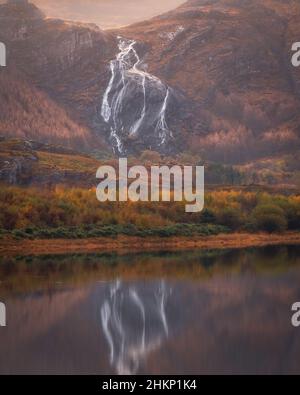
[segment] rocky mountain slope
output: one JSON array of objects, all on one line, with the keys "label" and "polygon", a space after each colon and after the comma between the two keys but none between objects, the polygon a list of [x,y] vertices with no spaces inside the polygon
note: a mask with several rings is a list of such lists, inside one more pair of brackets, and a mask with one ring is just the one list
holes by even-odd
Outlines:
[{"label": "rocky mountain slope", "polygon": [[[145,149],[151,149],[167,154],[188,150],[209,159],[230,163],[239,163],[270,155],[279,155],[295,152],[300,146],[300,70],[291,66],[291,44],[300,40],[300,3],[295,0],[189,0],[177,9],[145,22],[111,32],[103,32],[96,26],[48,19],[34,6],[24,2],[0,6],[0,40],[7,44],[10,61],[32,86],[41,91],[63,110],[68,118],[78,126],[79,131],[66,137],[66,130],[62,133],[69,146],[78,146],[78,133],[92,149],[96,149],[101,145],[95,136],[103,137],[110,148],[118,154],[136,154]],[[45,131],[39,138],[43,140],[49,132]],[[9,68],[0,70],[3,76]]]},{"label": "rocky mountain slope", "polygon": [[98,160],[81,154],[75,151],[52,145],[39,143],[31,140],[9,139],[0,137],[0,182],[12,185],[20,185],[25,186],[32,185],[50,187],[63,184],[72,187],[82,187],[89,188],[96,185],[95,175],[100,163]]},{"label": "rocky mountain slope", "polygon": [[89,151],[93,145],[99,146],[103,145],[101,137],[92,134],[88,127],[80,124],[71,118],[66,110],[47,95],[47,93],[42,91],[26,80],[23,75],[15,71],[11,72],[4,71],[5,73],[0,72],[0,101],[1,105],[0,110],[1,117],[0,126],[0,135],[40,141],[46,143],[62,145],[71,148],[77,147],[84,151]]},{"label": "rocky mountain slope", "polygon": [[227,162],[241,161],[269,154],[277,154],[299,147],[300,125],[300,70],[291,66],[291,45],[300,38],[300,2],[293,0],[269,0],[265,1],[251,0],[191,0],[175,10],[146,22],[123,29],[119,34],[143,43],[146,49],[143,60],[149,72],[156,75],[174,88],[182,91],[190,101],[189,122],[184,122],[181,132],[188,147],[196,152],[201,152],[206,156]]},{"label": "rocky mountain slope", "polygon": [[0,122],[0,131],[4,134],[37,139],[43,142],[49,142],[68,146],[79,149],[95,149],[102,146],[101,140],[98,135],[93,134],[92,130],[95,119],[95,110],[97,103],[101,101],[101,88],[106,82],[108,75],[107,64],[114,55],[115,51],[115,38],[103,32],[96,26],[77,23],[71,23],[58,20],[47,19],[37,7],[25,1],[11,2],[7,4],[0,5],[0,40],[6,44],[7,50],[7,68],[0,68],[1,107],[2,114]]},{"label": "rocky mountain slope", "polygon": [[[0,183],[23,186],[34,186],[52,188],[58,185],[64,185],[70,187],[91,188],[96,187],[98,181],[95,176],[100,165],[108,165],[118,168],[118,159],[112,156],[99,158],[98,156],[83,154],[73,150],[51,144],[45,144],[32,140],[25,140],[14,138],[5,138],[0,136]],[[271,157],[240,165],[223,165],[208,161],[203,164],[205,168],[206,190],[222,188],[242,188],[246,191],[266,191],[287,194],[299,191],[300,179],[299,151],[291,155],[286,155],[278,159]],[[192,165],[197,160],[185,154],[178,154],[171,157],[162,156],[147,150],[140,158],[130,158],[128,166],[143,165],[150,171],[150,167],[153,163],[171,167],[175,165],[188,166]],[[150,180],[147,180],[149,189],[151,188]]]}]

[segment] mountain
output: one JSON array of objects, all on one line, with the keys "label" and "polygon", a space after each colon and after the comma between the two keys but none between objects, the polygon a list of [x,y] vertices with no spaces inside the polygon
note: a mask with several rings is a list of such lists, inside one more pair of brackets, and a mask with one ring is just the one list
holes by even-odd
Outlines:
[{"label": "mountain", "polygon": [[[174,10],[144,22],[117,30],[103,31],[94,25],[46,18],[36,6],[24,1],[0,5],[0,40],[7,44],[8,60],[22,77],[33,97],[39,93],[52,104],[43,108],[58,106],[64,115],[54,116],[58,107],[50,111],[49,118],[68,119],[69,127],[62,127],[62,144],[79,149],[84,140],[90,150],[104,149],[102,139],[118,155],[138,154],[146,148],[172,155],[177,152],[188,151],[208,159],[229,163],[241,163],[269,156],[273,157],[297,152],[300,147],[300,70],[291,66],[291,45],[300,38],[300,3],[294,0],[191,0]],[[55,142],[49,138],[51,131],[47,127],[39,136],[40,141]],[[0,75],[12,72],[9,67],[0,70]],[[54,134],[59,141],[59,123]],[[71,122],[77,125],[72,134]],[[0,130],[6,132],[0,120]]]},{"label": "mountain", "polygon": [[[242,161],[265,155],[273,155],[299,148],[300,126],[300,72],[291,65],[291,45],[300,38],[300,2],[293,0],[268,0],[263,2],[256,0],[191,0],[175,10],[154,19],[122,29],[118,34],[142,43],[146,49],[143,61],[147,66],[148,72],[157,76],[175,89],[181,91],[190,102],[189,114],[183,113],[180,117],[188,118],[190,122],[184,122],[180,132],[186,147],[194,152],[201,152],[204,156],[227,162]],[[167,117],[171,122],[171,112]]]},{"label": "mountain", "polygon": [[6,70],[5,74],[0,72],[0,101],[1,105],[0,110],[1,117],[0,126],[0,135],[34,140],[52,144],[62,145],[66,147],[73,148],[77,147],[83,150],[89,151],[94,144],[100,147],[103,143],[100,137],[93,136],[91,132],[87,127],[72,120],[65,109],[54,101],[45,93],[26,81],[22,74],[16,72],[7,72]]},{"label": "mountain", "polygon": [[103,148],[103,142],[100,136],[92,132],[97,101],[101,100],[101,87],[107,77],[107,64],[115,52],[114,45],[114,37],[101,31],[97,26],[47,19],[37,7],[23,0],[0,5],[0,41],[5,43],[7,50],[7,67],[0,69],[0,89],[1,108],[0,133],[10,136],[15,136],[38,140],[42,142],[61,144],[78,149],[92,149]]}]

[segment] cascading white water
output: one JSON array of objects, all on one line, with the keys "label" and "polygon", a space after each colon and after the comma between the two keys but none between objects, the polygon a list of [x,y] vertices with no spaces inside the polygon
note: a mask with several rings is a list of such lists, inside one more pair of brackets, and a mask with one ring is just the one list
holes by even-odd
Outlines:
[{"label": "cascading white water", "polygon": [[133,374],[137,373],[140,364],[147,356],[151,352],[156,350],[169,335],[169,331],[166,310],[166,303],[171,291],[163,281],[158,283],[149,290],[140,290],[117,281],[111,284],[109,292],[109,296],[104,302],[101,308],[101,314],[102,328],[110,350],[110,362],[112,367],[116,370],[118,374]]},{"label": "cascading white water", "polygon": [[125,152],[124,141],[130,139],[135,139],[144,133],[151,136],[152,134],[156,145],[161,146],[165,145],[169,140],[173,138],[173,134],[167,125],[166,115],[170,98],[170,88],[163,83],[160,79],[140,69],[141,60],[135,47],[137,41],[124,39],[119,37],[119,52],[116,58],[110,62],[111,77],[103,97],[101,112],[103,119],[110,126],[111,140],[115,150],[120,154]]},{"label": "cascading white water", "polygon": [[164,145],[166,141],[167,136],[169,129],[168,131],[168,126],[166,120],[166,111],[168,103],[169,95],[169,89],[168,89],[164,100],[163,105],[161,110],[159,119],[156,127],[156,131],[158,132],[160,139],[161,137],[161,141],[160,145]]}]

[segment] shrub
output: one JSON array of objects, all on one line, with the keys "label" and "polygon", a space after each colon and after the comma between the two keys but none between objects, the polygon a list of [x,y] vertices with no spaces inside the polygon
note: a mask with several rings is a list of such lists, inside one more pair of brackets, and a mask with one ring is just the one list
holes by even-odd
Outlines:
[{"label": "shrub", "polygon": [[149,150],[144,150],[140,156],[140,160],[141,158],[142,162],[159,163],[160,163],[161,159],[161,155],[158,152]]},{"label": "shrub", "polygon": [[193,214],[185,212],[185,202],[158,202],[154,204],[146,202],[106,203],[99,203],[96,198],[94,189],[88,190],[77,188],[58,187],[54,189],[43,189],[12,187],[1,185],[0,196],[0,228],[4,229],[9,232],[15,229],[23,230],[28,237],[92,237],[112,235],[123,233],[135,235],[174,234],[186,234],[199,233],[199,229],[205,234],[210,231],[210,225],[223,225],[232,230],[237,230],[241,229],[250,231],[263,230],[272,232],[277,231],[300,228],[300,196],[296,195],[291,196],[277,195],[264,192],[248,192],[236,190],[215,190],[207,192],[205,198],[205,208],[202,213]]},{"label": "shrub", "polygon": [[216,222],[216,216],[212,210],[208,209],[204,209],[200,215],[200,222],[203,223],[211,223],[211,224]]},{"label": "shrub", "polygon": [[8,230],[12,230],[15,228],[19,218],[18,209],[16,206],[12,206],[6,207],[8,206],[1,205],[0,208],[0,227],[5,229]]},{"label": "shrub", "polygon": [[300,229],[300,207],[294,206],[291,205],[285,210],[288,223],[288,228],[292,230]]},{"label": "shrub", "polygon": [[237,229],[241,226],[242,222],[242,216],[240,211],[234,208],[233,208],[227,207],[229,208],[226,208],[218,214],[218,223],[222,225],[226,226],[233,230]]},{"label": "shrub", "polygon": [[288,224],[284,212],[280,207],[273,205],[262,205],[256,207],[253,211],[253,218],[256,225],[259,230],[266,231],[270,233],[277,232],[282,232],[287,229]]}]

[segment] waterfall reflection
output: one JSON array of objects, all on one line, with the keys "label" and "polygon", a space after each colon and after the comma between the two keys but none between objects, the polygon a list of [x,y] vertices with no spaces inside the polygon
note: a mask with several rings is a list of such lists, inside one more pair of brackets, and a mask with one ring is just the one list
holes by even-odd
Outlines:
[{"label": "waterfall reflection", "polygon": [[168,299],[171,294],[172,290],[162,281],[144,284],[138,286],[118,280],[109,285],[107,296],[101,308],[101,314],[102,328],[109,347],[110,357],[110,364],[115,369],[118,374],[133,374],[137,373],[139,366],[149,353],[159,348],[163,341],[168,338],[169,334],[168,320],[166,310]]}]

